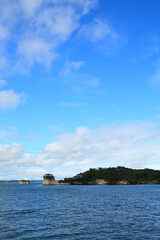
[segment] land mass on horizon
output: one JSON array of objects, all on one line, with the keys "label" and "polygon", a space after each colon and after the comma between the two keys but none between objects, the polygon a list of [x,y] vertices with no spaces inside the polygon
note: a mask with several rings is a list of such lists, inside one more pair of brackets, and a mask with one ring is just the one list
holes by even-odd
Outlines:
[{"label": "land mass on horizon", "polygon": [[134,169],[118,166],[120,167],[113,168],[115,167],[105,168],[91,168],[87,171],[80,173],[75,176],[71,178],[66,178],[63,180],[55,181],[55,179],[53,175],[52,174],[48,174],[44,175],[44,179],[43,181],[44,185],[64,185],[68,184],[73,185],[123,185],[144,184],[160,184],[160,170],[156,170],[145,168],[147,169]]},{"label": "land mass on horizon", "polygon": [[9,180],[11,181],[4,180],[0,180],[1,185],[2,184],[7,183],[22,184],[37,183],[45,185],[124,185],[145,184],[160,184],[160,170],[148,169],[149,168],[141,169],[135,169],[118,166],[119,167],[99,168],[91,168],[87,171],[80,173],[73,177],[69,178],[64,178],[64,180],[55,180],[55,177],[50,173],[45,174],[43,177],[43,181],[41,180],[20,180],[22,181],[14,180]]}]

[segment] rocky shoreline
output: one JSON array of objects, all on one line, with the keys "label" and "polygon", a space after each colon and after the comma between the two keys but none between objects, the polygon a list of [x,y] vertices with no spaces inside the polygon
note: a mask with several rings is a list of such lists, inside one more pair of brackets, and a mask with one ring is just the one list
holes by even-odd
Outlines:
[{"label": "rocky shoreline", "polygon": [[45,185],[71,185],[69,183],[65,183],[61,182],[55,180],[55,178],[52,174],[48,173],[49,174],[45,174],[43,177],[43,180],[42,184]]},{"label": "rocky shoreline", "polygon": [[52,185],[130,185],[151,184],[160,184],[160,170],[146,169],[134,169],[122,167],[118,167],[114,168],[92,168],[85,172],[77,174],[77,175],[71,178],[66,178],[63,180],[55,180],[55,177],[50,173],[45,174],[43,177],[43,181],[33,180],[30,181],[26,180],[20,180],[19,182],[16,180],[10,181],[6,181],[0,180],[0,184],[10,183],[19,184],[24,184],[37,183],[45,185],[43,186]]},{"label": "rocky shoreline", "polygon": [[[63,180],[56,181],[54,176],[53,175],[48,173],[43,176],[43,180],[42,184],[45,185],[130,185],[151,184],[160,184],[160,171],[147,169],[141,170],[137,170],[129,169],[122,167],[116,167],[118,168],[102,169],[91,169],[83,173],[77,174],[75,177],[71,178],[66,178]],[[108,174],[103,175],[106,170]],[[103,178],[98,178],[99,176],[103,176]],[[115,175],[115,172],[117,172],[117,175]],[[152,174],[154,176],[151,176],[151,172]]]}]

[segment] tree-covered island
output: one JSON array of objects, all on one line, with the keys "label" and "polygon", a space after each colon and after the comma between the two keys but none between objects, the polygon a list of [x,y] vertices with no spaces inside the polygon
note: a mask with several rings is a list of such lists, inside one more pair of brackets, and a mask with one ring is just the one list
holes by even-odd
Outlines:
[{"label": "tree-covered island", "polygon": [[66,183],[68,183],[72,185],[118,185],[139,184],[160,184],[160,170],[144,169],[134,169],[122,167],[117,167],[115,168],[111,167],[109,168],[97,168],[99,169],[92,168],[87,171],[83,173],[80,173],[75,176],[71,178],[66,178],[63,180],[59,181],[61,184]]},{"label": "tree-covered island", "polygon": [[20,179],[19,184],[30,184],[30,181],[26,180],[21,180]]}]

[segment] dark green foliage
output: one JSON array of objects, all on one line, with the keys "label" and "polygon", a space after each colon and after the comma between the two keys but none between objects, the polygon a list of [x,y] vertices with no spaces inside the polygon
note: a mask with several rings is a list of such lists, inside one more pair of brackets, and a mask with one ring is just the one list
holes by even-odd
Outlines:
[{"label": "dark green foliage", "polygon": [[47,173],[49,174],[46,174],[42,177],[45,179],[51,180],[55,180],[55,177],[51,174]]},{"label": "dark green foliage", "polygon": [[92,168],[87,171],[83,173],[78,174],[72,178],[65,178],[63,182],[66,183],[74,184],[74,182],[78,182],[84,184],[88,184],[88,182],[97,180],[98,179],[102,179],[106,180],[109,184],[116,184],[120,181],[125,181],[129,183],[127,184],[160,184],[160,172],[159,170],[145,169],[133,169],[122,167],[118,166],[120,167],[114,168],[102,168],[96,169]]},{"label": "dark green foliage", "polygon": [[19,180],[24,183],[27,182],[31,182],[27,180]]}]

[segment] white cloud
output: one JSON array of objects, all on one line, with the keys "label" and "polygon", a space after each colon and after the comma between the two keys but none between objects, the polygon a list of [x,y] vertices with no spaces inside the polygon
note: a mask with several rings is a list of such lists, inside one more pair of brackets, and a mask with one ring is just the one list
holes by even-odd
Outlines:
[{"label": "white cloud", "polygon": [[53,8],[47,8],[42,11],[38,16],[36,22],[36,23],[40,30],[40,28],[42,24],[45,27],[41,30],[44,30],[48,32],[52,37],[56,37],[57,38],[53,40],[66,40],[71,33],[79,26],[79,18],[77,14],[76,13],[76,8],[72,8],[70,5],[66,6],[65,7],[62,3],[61,6],[57,6],[56,4]]},{"label": "white cloud", "polygon": [[63,75],[71,73],[73,71],[77,71],[86,63],[83,61],[69,61],[67,62],[66,63],[64,69],[61,74],[63,74]]},{"label": "white cloud", "polygon": [[0,41],[6,39],[8,36],[8,31],[4,26],[0,26]]},{"label": "white cloud", "polygon": [[4,168],[9,170],[5,174],[5,178],[26,178],[24,177],[33,178],[42,178],[42,173],[49,172],[53,173],[58,178],[62,178],[68,176],[72,176],[78,173],[93,167],[123,166],[136,168],[155,167],[160,166],[160,151],[159,147],[160,137],[160,132],[159,128],[155,123],[149,122],[132,122],[114,126],[116,125],[111,125],[97,129],[89,129],[85,127],[80,127],[74,132],[62,134],[58,136],[57,141],[47,144],[43,153],[37,155],[25,152],[22,151],[22,147],[18,144],[15,144],[0,146],[0,174],[2,179],[4,175]]},{"label": "white cloud", "polygon": [[[80,12],[79,14],[83,15],[87,14],[90,10],[95,8],[97,6],[98,0],[75,0],[77,1],[73,0],[63,0],[63,4],[68,4],[66,5],[70,4],[73,8],[74,7],[78,8]],[[53,0],[54,3],[61,5],[61,1]]]},{"label": "white cloud", "polygon": [[22,147],[18,144],[14,143],[10,145],[0,145],[0,162],[1,166],[10,164],[16,164],[17,160],[21,157],[22,149]]},{"label": "white cloud", "polygon": [[99,19],[94,19],[94,20],[87,24],[82,25],[79,31],[78,36],[82,39],[80,40],[85,39],[88,41],[92,42],[98,49],[101,53],[106,55],[111,56],[119,49],[121,45],[125,44],[127,40],[126,38],[120,29],[116,29],[111,22]]},{"label": "white cloud", "polygon": [[46,42],[43,41],[39,39],[23,39],[23,40],[19,42],[18,51],[18,53],[21,57],[25,59],[26,64],[31,65],[32,65],[35,63],[39,63],[49,66],[51,62],[55,57],[55,55],[51,54],[51,45],[50,45]]},{"label": "white cloud", "polygon": [[2,90],[4,91],[0,91],[0,109],[6,111],[12,109],[16,109],[20,104],[24,102],[24,94],[22,93],[19,94],[17,93],[13,90]]},{"label": "white cloud", "polygon": [[94,19],[94,21],[88,24],[82,26],[82,27],[80,31],[80,35],[82,35],[84,36],[91,41],[97,41],[101,40],[105,38],[114,38],[112,39],[118,38],[118,36],[108,23],[102,22],[102,21],[98,19]]},{"label": "white cloud", "polygon": [[41,7],[41,4],[45,1],[43,0],[33,0],[35,1],[31,0],[20,0],[20,3],[22,7],[23,11],[28,17],[32,17],[36,11],[37,10]]},{"label": "white cloud", "polygon": [[155,131],[152,125],[148,123],[141,123],[131,124],[117,126],[109,126],[102,129],[90,130],[86,128],[78,128],[76,132],[68,134],[62,135],[59,141],[46,145],[45,151],[52,154],[52,156],[62,160],[64,158],[64,164],[69,166],[76,165],[87,166],[95,164],[96,167],[100,166],[104,164],[109,165],[122,165],[134,167],[142,167],[146,165],[149,160],[158,160],[160,156],[160,152],[158,148],[160,137],[160,131]]},{"label": "white cloud", "polygon": [[[79,28],[81,18],[96,6],[97,0],[79,0],[75,1],[71,0],[58,1],[52,0],[14,0],[16,1],[8,0],[1,0],[0,17],[0,42],[1,40],[0,59],[4,60],[7,56],[5,63],[8,63],[8,68],[10,60],[15,65],[20,65],[25,67],[29,67],[34,66],[35,63],[41,64],[47,66],[51,64],[57,54],[57,48],[60,44],[68,39],[75,30]],[[12,54],[6,50],[12,41]],[[3,66],[7,66],[3,62]]]}]

